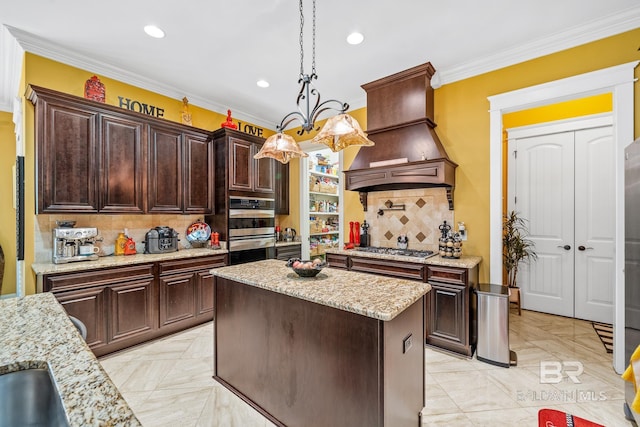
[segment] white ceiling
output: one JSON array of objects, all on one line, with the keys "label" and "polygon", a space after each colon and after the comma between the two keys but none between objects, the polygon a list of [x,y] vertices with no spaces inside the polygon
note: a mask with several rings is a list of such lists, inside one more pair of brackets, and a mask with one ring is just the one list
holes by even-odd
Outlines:
[{"label": "white ceiling", "polygon": [[[9,31],[0,31],[0,62],[4,76],[0,76],[0,105],[10,105],[7,80],[15,60],[10,59],[16,41],[25,50],[172,97],[180,101],[186,95],[192,104],[223,113],[230,107],[235,118],[274,129],[284,115],[294,110],[298,90],[299,58],[299,27],[298,2],[294,0],[188,0],[181,2],[162,0],[114,0],[96,3],[83,0],[0,0],[0,21]],[[430,0],[318,0],[317,5],[316,68],[319,77],[315,84],[323,100],[332,98],[350,103],[352,109],[365,106],[366,96],[360,85],[429,61],[439,70],[434,83],[444,84],[612,35],[640,27],[640,4],[638,0],[464,0],[435,2]],[[305,72],[310,72],[311,0],[305,0]],[[165,30],[167,36],[161,40],[149,38],[141,28],[152,22]],[[355,29],[365,35],[364,44],[349,46],[344,38]],[[255,86],[258,79],[268,80],[272,85],[265,90]]]}]

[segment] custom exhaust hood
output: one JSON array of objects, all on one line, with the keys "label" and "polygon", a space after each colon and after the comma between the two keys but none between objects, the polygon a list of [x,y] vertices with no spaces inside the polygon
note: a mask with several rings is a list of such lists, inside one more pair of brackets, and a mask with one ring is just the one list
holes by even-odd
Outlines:
[{"label": "custom exhaust hood", "polygon": [[361,86],[367,93],[367,131],[369,139],[375,142],[375,147],[361,147],[348,171],[345,171],[345,189],[360,192],[360,200],[367,211],[367,192],[378,191],[438,187],[446,188],[449,205],[449,210],[453,210],[453,190],[455,186],[455,169],[458,165],[451,161],[435,131],[433,92],[430,80],[436,71],[430,62],[423,64]]}]

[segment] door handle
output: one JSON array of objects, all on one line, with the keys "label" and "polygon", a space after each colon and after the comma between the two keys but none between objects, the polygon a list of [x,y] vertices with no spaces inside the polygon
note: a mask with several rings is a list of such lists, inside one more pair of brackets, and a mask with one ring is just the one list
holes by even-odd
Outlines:
[{"label": "door handle", "polygon": [[563,249],[568,251],[569,249],[570,251],[571,247],[570,245],[565,245],[563,246],[561,245],[556,246],[559,248],[563,248]]},{"label": "door handle", "polygon": [[581,251],[588,250],[592,250],[595,248],[591,247],[586,247],[581,245],[577,248]]}]

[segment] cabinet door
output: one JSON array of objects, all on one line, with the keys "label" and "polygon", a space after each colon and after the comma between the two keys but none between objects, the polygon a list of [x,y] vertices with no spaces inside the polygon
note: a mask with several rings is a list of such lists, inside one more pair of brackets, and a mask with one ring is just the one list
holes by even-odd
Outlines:
[{"label": "cabinet door", "polygon": [[290,212],[289,207],[289,164],[283,164],[277,161],[273,161],[275,172],[274,176],[275,178],[275,214],[282,215],[289,215]]},{"label": "cabinet door", "polygon": [[231,137],[229,139],[229,190],[253,191],[253,169],[254,161],[253,156],[254,152],[252,143]]},{"label": "cabinet door", "polygon": [[454,351],[465,353],[467,344],[467,307],[465,303],[466,299],[466,287],[434,282],[430,281],[431,289],[427,310],[429,321],[427,327],[427,343],[435,345]]},{"label": "cabinet door", "polygon": [[160,277],[159,282],[160,303],[159,310],[160,328],[176,323],[188,321],[194,318],[196,314],[195,298],[196,296],[196,282],[195,273],[191,272]]},{"label": "cabinet door", "polygon": [[196,272],[197,300],[197,317],[206,317],[213,320],[214,308],[215,310],[214,284],[214,276],[207,270]]},{"label": "cabinet door", "polygon": [[39,99],[36,104],[37,178],[37,213],[73,212],[94,213],[98,210],[97,189],[97,113],[93,111],[74,107],[63,103],[54,103]]},{"label": "cabinet door", "polygon": [[143,183],[144,169],[143,146],[143,137],[146,136],[145,127],[142,122],[114,116],[100,115],[101,137],[100,163],[102,172],[100,176],[100,212],[109,213],[144,213]]},{"label": "cabinet door", "polygon": [[[275,189],[274,178],[274,164],[275,160],[270,158],[261,158],[263,159],[254,160],[253,183],[254,191],[258,192],[273,193]],[[253,144],[253,150],[252,158],[260,149],[262,144]]]},{"label": "cabinet door", "polygon": [[106,304],[104,287],[103,287],[55,293],[56,298],[65,309],[68,314],[77,318],[84,323],[87,329],[87,334],[86,341],[89,347],[94,350],[107,344],[107,323],[105,315],[105,310]]},{"label": "cabinet door", "polygon": [[208,214],[213,212],[213,190],[214,186],[213,177],[213,147],[212,142],[207,135],[184,133],[184,160],[183,167],[185,171],[184,208],[184,213],[197,213]]},{"label": "cabinet door", "polygon": [[143,337],[150,334],[157,329],[157,319],[154,290],[154,279],[145,279],[117,285],[109,286],[109,315],[110,319],[109,332],[109,343],[125,340],[133,340],[137,342],[144,341]]},{"label": "cabinet door", "polygon": [[182,167],[183,163],[182,156],[182,132],[170,128],[157,126],[149,126],[149,142],[148,157],[149,161],[148,184],[148,213],[182,213],[183,208],[182,195],[183,188]]}]

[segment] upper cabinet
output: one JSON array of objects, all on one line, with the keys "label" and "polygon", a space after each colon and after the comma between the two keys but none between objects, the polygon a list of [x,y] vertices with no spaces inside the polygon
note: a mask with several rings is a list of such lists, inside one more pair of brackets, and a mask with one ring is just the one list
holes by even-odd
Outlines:
[{"label": "upper cabinet", "polygon": [[242,195],[256,196],[274,198],[274,159],[266,158],[257,160],[252,157],[262,148],[264,139],[250,135],[234,130],[223,128],[212,133],[215,145],[216,169],[216,194],[219,200],[224,197],[227,190],[231,193]]},{"label": "upper cabinet", "polygon": [[103,171],[98,174],[100,181],[99,188],[100,200],[98,210],[105,213],[117,212],[140,213],[144,212],[143,173],[145,164],[143,156],[144,150],[144,142],[147,136],[146,127],[143,123],[116,114],[100,114],[101,145],[100,143],[99,170]]},{"label": "upper cabinet", "polygon": [[39,213],[44,212],[54,213],[71,211],[93,213],[98,212],[98,160],[98,115],[97,111],[83,108],[64,101],[39,97],[36,104],[35,130],[37,157],[37,208]]},{"label": "upper cabinet", "polygon": [[28,96],[35,105],[35,126],[37,157],[37,213],[71,212],[76,213],[169,213],[208,214],[213,212],[213,170],[214,154],[209,132],[47,89],[31,86]]}]

